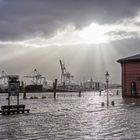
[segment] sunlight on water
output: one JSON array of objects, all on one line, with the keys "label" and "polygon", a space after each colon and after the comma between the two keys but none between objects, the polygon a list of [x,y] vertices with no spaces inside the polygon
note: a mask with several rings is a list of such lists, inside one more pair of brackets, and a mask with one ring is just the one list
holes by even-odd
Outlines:
[{"label": "sunlight on water", "polygon": [[[57,95],[58,97],[56,101],[51,97],[53,97],[52,93],[35,93],[37,94],[30,93],[27,95],[28,99],[24,101],[21,94],[21,103],[26,104],[26,108],[30,108],[30,114],[25,114],[5,116],[0,116],[0,139],[16,140],[45,139],[53,140],[55,139],[60,140],[69,139],[73,140],[74,139],[78,140],[85,139],[83,140],[94,139],[139,139],[140,137],[139,130],[140,132],[139,120],[140,122],[140,102],[135,99],[125,99],[127,100],[122,99],[121,95],[117,96],[115,91],[110,94],[110,105],[111,101],[115,101],[115,106],[106,107],[106,94],[102,92],[102,96],[99,96],[99,93],[89,92],[82,93],[82,97],[80,98],[78,97],[78,93],[58,93]],[[7,100],[6,100],[6,95],[2,94],[0,100],[1,105],[6,104]],[[29,99],[32,96],[37,96],[39,99]],[[101,102],[105,102],[105,106],[101,107]],[[46,99],[41,99],[42,96],[46,96]],[[12,99],[13,104],[17,100]]]}]

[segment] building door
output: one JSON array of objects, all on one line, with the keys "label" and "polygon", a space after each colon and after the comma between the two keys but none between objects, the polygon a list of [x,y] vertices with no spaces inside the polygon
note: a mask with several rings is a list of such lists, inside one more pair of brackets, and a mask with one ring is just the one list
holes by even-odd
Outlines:
[{"label": "building door", "polygon": [[136,82],[132,81],[134,82],[131,82],[131,95],[134,96],[137,94]]}]

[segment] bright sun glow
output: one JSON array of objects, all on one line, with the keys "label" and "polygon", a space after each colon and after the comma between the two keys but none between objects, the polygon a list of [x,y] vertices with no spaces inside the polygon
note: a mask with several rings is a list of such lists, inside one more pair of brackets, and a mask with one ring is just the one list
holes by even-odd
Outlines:
[{"label": "bright sun glow", "polygon": [[109,42],[109,36],[105,35],[106,32],[108,32],[108,28],[104,26],[102,26],[102,27],[97,24],[91,24],[89,27],[85,28],[77,33],[79,34],[79,38],[80,36],[82,40],[83,39],[84,42],[88,44],[96,44],[105,43]]},{"label": "bright sun glow", "polygon": [[110,28],[107,26],[101,26],[97,24],[92,24],[88,27],[84,28],[80,30],[77,30],[74,26],[70,25],[68,26],[63,30],[58,30],[55,36],[49,39],[41,38],[38,37],[32,40],[29,40],[24,43],[31,44],[36,44],[36,47],[40,47],[43,45],[41,44],[46,44],[46,46],[57,46],[72,45],[89,44],[93,44],[108,43],[110,38],[109,37],[109,36],[105,34],[110,31]]},{"label": "bright sun glow", "polygon": [[50,39],[50,40],[47,41],[48,44],[52,44],[50,43],[53,42],[56,44],[63,45],[67,45],[71,44],[75,45],[82,44],[94,44],[107,43],[109,41],[109,37],[106,35],[104,34],[108,31],[107,28],[103,27],[98,26],[100,25],[94,24],[92,24],[88,27],[84,28],[81,30],[76,30],[74,26],[69,26],[63,31],[58,31],[55,37]]},{"label": "bright sun glow", "polygon": [[[117,24],[103,25],[99,25],[95,23],[90,24],[89,26],[81,29],[76,29],[76,27],[72,25],[67,26],[66,28],[62,30],[58,30],[54,36],[50,38],[45,38],[39,37],[25,41],[24,42],[24,43],[29,45],[30,46],[40,47],[53,46],[65,46],[91,44],[99,44],[110,43],[111,41],[118,40],[135,37],[135,35],[140,36],[140,30],[139,26],[130,22],[126,22],[131,20],[129,19],[124,21],[116,23]],[[136,34],[133,33],[138,33]]]},{"label": "bright sun glow", "polygon": [[38,36],[34,38],[29,38],[28,40],[14,41],[16,42],[8,41],[0,41],[0,44],[3,45],[16,45],[28,47],[35,47],[37,48],[51,46],[67,46],[78,45],[97,44],[102,44],[109,43],[112,41],[116,40],[120,40],[130,38],[140,37],[140,30],[139,26],[140,22],[140,14],[134,18],[126,19],[119,21],[113,24],[107,24],[101,25],[94,23],[93,23],[88,26],[81,29],[77,29],[74,25],[69,25],[65,27],[65,28],[61,30],[57,30],[55,35],[49,38],[44,36]]}]

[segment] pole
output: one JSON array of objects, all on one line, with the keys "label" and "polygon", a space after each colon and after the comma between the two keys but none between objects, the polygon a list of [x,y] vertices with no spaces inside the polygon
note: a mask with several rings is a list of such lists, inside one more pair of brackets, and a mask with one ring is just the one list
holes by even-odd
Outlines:
[{"label": "pole", "polygon": [[108,91],[108,80],[106,81],[107,83],[107,106],[109,106],[109,102]]},{"label": "pole", "polygon": [[8,106],[10,106],[10,94],[8,90]]},{"label": "pole", "polygon": [[10,91],[9,87],[11,86],[9,86],[10,84],[9,80],[8,83],[8,106],[10,106]]},{"label": "pole", "polygon": [[57,83],[57,79],[55,79],[55,82],[53,84],[54,95],[54,99],[56,99],[56,93]]},{"label": "pole", "polygon": [[23,99],[26,99],[26,91],[24,89],[23,95]]},{"label": "pole", "polygon": [[78,98],[79,97],[83,96],[81,94],[81,90],[79,90]]},{"label": "pole", "polygon": [[17,111],[19,114],[19,92],[17,95]]},{"label": "pole", "polygon": [[19,86],[15,88],[18,88],[14,90],[17,90],[14,92],[18,92],[16,93],[17,95],[16,94],[17,97],[17,108],[18,106],[17,111],[19,114],[19,92],[20,82],[19,81],[15,81],[18,85]]}]

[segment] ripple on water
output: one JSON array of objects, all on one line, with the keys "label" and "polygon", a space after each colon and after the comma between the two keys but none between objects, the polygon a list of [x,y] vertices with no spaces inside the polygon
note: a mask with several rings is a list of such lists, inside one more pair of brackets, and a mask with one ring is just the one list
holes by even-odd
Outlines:
[{"label": "ripple on water", "polygon": [[[65,98],[62,96],[55,101],[51,98],[41,99],[42,95],[36,94],[40,99],[34,100],[29,100],[31,99],[23,100],[21,98],[21,103],[24,103],[28,106],[26,107],[31,109],[31,113],[28,115],[24,114],[7,116],[0,116],[0,139],[15,140],[30,140],[37,139],[42,140],[40,139],[57,140],[72,140],[77,139],[75,140],[103,139],[140,139],[140,104],[139,100],[130,99],[124,100],[119,96],[110,96],[110,102],[115,100],[115,106],[101,107],[101,102],[106,102],[106,95],[102,96],[91,92],[92,93],[82,93],[83,97],[79,98],[77,96],[68,96]],[[7,100],[3,100],[7,97],[3,95],[0,99],[1,105],[6,104]]]}]

